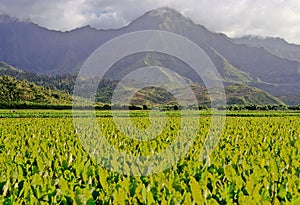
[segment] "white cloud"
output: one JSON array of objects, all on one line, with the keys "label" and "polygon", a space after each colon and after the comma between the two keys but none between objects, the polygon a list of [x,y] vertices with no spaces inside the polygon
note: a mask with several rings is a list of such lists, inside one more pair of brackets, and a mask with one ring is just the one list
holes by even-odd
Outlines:
[{"label": "white cloud", "polygon": [[40,25],[51,29],[60,30],[70,30],[74,28],[89,24],[98,28],[115,28],[122,27],[149,10],[164,6],[172,7],[191,18],[194,22],[205,26],[212,31],[223,32],[232,37],[246,35],[250,34],[268,36],[277,36],[282,37],[291,42],[300,44],[300,4],[298,0],[228,0],[224,1],[216,0],[188,0],[184,1],[174,0],[78,0],[46,0],[42,1],[36,0],[1,0],[0,5],[0,13],[4,13],[21,18],[29,18]]}]

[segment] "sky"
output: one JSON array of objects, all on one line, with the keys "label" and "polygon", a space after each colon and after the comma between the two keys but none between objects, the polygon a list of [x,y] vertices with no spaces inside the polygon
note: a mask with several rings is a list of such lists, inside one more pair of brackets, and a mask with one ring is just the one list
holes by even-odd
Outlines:
[{"label": "sky", "polygon": [[183,0],[84,0],[0,0],[0,14],[6,14],[23,19],[28,19],[48,29],[64,31],[87,25],[100,29],[119,28],[126,25],[146,12],[153,9],[161,7],[168,7],[173,8],[190,18],[196,23],[204,26],[210,30],[216,32],[224,33],[230,37],[238,37],[248,35],[268,36],[285,38],[288,42],[293,43],[300,44],[300,0]]}]

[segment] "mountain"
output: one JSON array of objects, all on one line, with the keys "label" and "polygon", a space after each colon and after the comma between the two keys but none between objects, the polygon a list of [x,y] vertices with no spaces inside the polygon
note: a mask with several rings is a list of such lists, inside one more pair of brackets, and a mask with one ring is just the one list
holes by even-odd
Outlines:
[{"label": "mountain", "polygon": [[[244,83],[257,87],[283,99],[290,96],[294,99],[299,99],[298,104],[300,103],[300,96],[298,91],[300,87],[299,82],[300,81],[299,62],[284,57],[283,55],[279,56],[263,47],[255,47],[247,45],[242,45],[222,34],[215,33],[208,30],[203,26],[195,24],[192,20],[184,16],[175,10],[168,8],[160,8],[146,13],[121,29],[100,30],[87,26],[66,32],[52,31],[41,27],[29,21],[23,22],[6,16],[1,18],[0,23],[0,60],[28,71],[52,75],[70,73],[76,73],[87,57],[97,48],[104,43],[113,38],[129,32],[144,30],[161,30],[168,31],[185,36],[191,40],[203,49],[211,59],[214,64],[221,75],[225,84]],[[150,65],[167,67],[175,71],[179,74],[197,83],[202,83],[200,79],[189,66],[177,58],[155,53],[147,52],[126,57],[115,64],[109,71],[106,77],[112,80],[117,80],[136,68]],[[286,92],[291,86],[295,89],[289,90],[289,96],[286,96]],[[297,103],[297,101],[288,102],[292,104]]]},{"label": "mountain", "polygon": [[[246,36],[234,39],[235,43],[242,45],[250,46],[251,47],[262,48],[275,55],[279,57],[299,62],[300,64],[300,45],[292,44],[289,43],[284,40],[285,39],[272,37],[250,36]],[[255,86],[268,92],[275,96],[279,96],[281,100],[290,105],[296,105],[300,103],[300,92],[299,94],[300,86],[300,76],[299,78],[300,70],[300,66],[298,66],[298,71],[295,75],[288,78],[283,77],[279,79],[279,83],[274,83],[252,82],[251,85]]]},{"label": "mountain", "polygon": [[239,38],[233,39],[235,43],[252,47],[263,48],[275,55],[279,57],[300,62],[300,45],[292,44],[286,42],[283,38],[269,37],[253,36],[249,35],[251,36],[244,36]]},{"label": "mountain", "polygon": [[19,21],[6,16],[4,19],[3,16],[1,18],[5,20],[0,21],[0,60],[8,63],[16,67],[21,67],[27,71],[31,71],[39,73],[50,74],[55,74],[74,73],[75,71],[94,49],[109,39],[105,33],[92,28],[88,26],[76,29],[70,32],[66,32],[52,31],[41,27],[29,21],[25,22]]}]

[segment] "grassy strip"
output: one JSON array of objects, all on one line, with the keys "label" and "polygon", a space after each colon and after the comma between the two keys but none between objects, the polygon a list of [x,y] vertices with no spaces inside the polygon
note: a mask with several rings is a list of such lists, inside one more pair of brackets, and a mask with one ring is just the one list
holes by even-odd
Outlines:
[{"label": "grassy strip", "polygon": [[[81,110],[77,110],[73,112],[72,110],[37,110],[0,110],[0,118],[60,118],[83,117],[94,117],[96,113],[96,117],[111,117],[113,116],[111,111],[101,111]],[[300,116],[300,111],[227,111],[226,114],[227,117],[272,117],[295,116]],[[125,111],[119,111],[114,112],[114,116],[123,117],[149,117],[149,115],[158,117],[163,116],[163,113],[158,112],[154,113],[150,113],[150,111],[130,111],[129,114]],[[212,112],[208,110],[204,111],[199,111],[198,113],[195,111],[183,111],[182,113],[179,111],[169,111],[165,112],[166,115],[172,117],[179,117],[202,116],[211,116]],[[223,113],[217,111],[213,114],[218,115],[223,115]]]}]

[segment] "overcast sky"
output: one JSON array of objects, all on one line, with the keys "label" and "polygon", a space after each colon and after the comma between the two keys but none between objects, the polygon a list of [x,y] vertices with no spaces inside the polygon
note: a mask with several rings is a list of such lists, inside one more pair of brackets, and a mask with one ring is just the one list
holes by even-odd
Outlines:
[{"label": "overcast sky", "polygon": [[300,0],[183,0],[84,0],[0,0],[0,14],[8,14],[23,19],[29,18],[34,22],[50,29],[59,30],[63,31],[86,25],[90,25],[97,28],[117,28],[122,27],[149,10],[165,6],[173,8],[192,19],[195,23],[204,25],[210,30],[224,33],[231,37],[236,37],[244,35],[258,35],[265,36],[282,37],[290,42],[300,44]]}]

